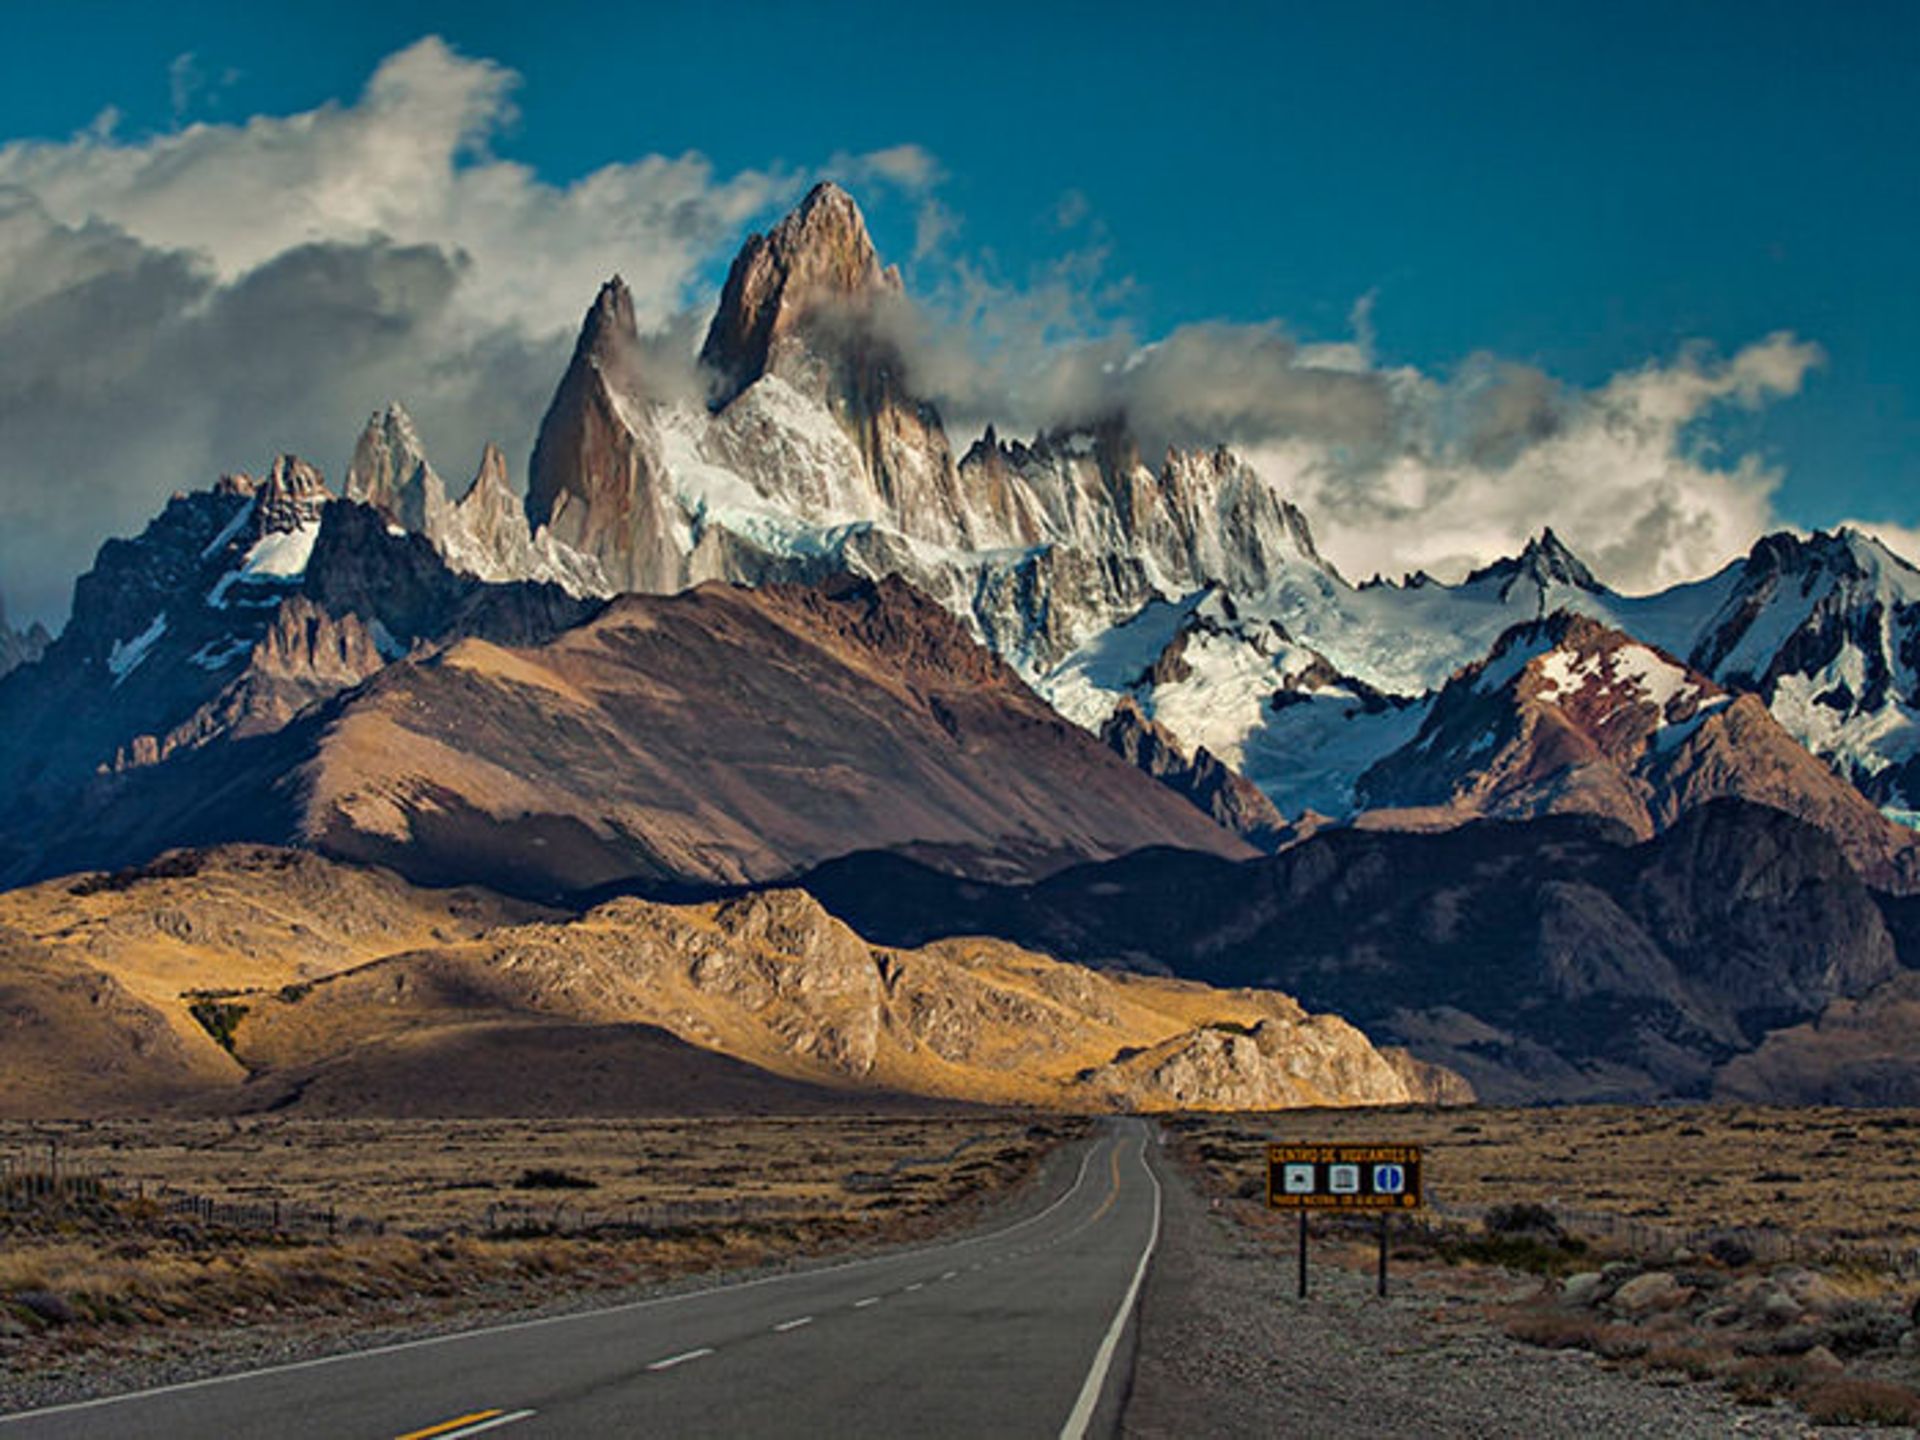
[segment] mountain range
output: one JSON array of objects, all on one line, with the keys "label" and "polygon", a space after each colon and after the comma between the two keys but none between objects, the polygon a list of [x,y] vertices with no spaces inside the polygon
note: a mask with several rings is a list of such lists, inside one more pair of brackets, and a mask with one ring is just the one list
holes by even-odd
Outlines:
[{"label": "mountain range", "polygon": [[[60,635],[0,629],[0,884],[139,865],[176,846],[290,845],[432,886],[473,885],[577,915],[621,895],[722,904],[865,852],[926,868],[948,917],[969,913],[967,885],[1046,891],[1056,875],[1104,874],[1196,937],[1232,932],[1215,950],[1126,944],[1089,921],[1013,934],[1061,958],[1148,966],[1218,983],[1277,985],[1399,1040],[1498,1095],[1699,1093],[1777,1026],[1818,1025],[1830,1005],[1865,1003],[1900,967],[1886,908],[1919,889],[1920,571],[1861,533],[1768,536],[1721,573],[1650,596],[1614,592],[1551,531],[1451,585],[1420,574],[1353,584],[1316,549],[1307,517],[1227,447],[1145,452],[1123,413],[1013,441],[991,429],[959,447],[895,338],[905,294],[848,194],[827,183],[736,256],[695,364],[704,394],[661,365],[617,276],[595,296],[538,432],[521,494],[497,445],[455,493],[397,401],[371,416],[336,492],[297,456],[173,497],[140,536],[103,544]],[[1720,921],[1711,880],[1668,894],[1647,877],[1726,833],[1761,838],[1802,887],[1833,971],[1775,1004],[1736,1005],[1739,984],[1688,947]],[[1325,911],[1309,958],[1262,968],[1221,959],[1277,921],[1238,893],[1352,866],[1406,876],[1421,915],[1354,880]],[[1496,897],[1512,865],[1527,874],[1524,925],[1482,924],[1434,977],[1408,969],[1408,948],[1452,944],[1443,916]],[[1592,1045],[1475,989],[1492,973],[1551,1009],[1579,989]],[[1236,877],[1168,890],[1138,853],[1171,876]],[[1814,964],[1760,948],[1751,968]],[[1611,960],[1565,958],[1569,934]],[[1426,883],[1465,864],[1462,892]]]}]

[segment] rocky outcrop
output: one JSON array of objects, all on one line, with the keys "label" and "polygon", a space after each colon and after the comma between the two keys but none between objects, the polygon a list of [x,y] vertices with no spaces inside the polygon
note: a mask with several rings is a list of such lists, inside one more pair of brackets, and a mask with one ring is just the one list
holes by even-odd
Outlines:
[{"label": "rocky outcrop", "polygon": [[35,621],[23,631],[13,628],[8,621],[3,601],[0,601],[0,678],[22,665],[34,663],[42,657],[53,638],[39,621]]},{"label": "rocky outcrop", "polygon": [[343,485],[345,498],[372,506],[394,523],[438,541],[451,518],[444,484],[429,464],[412,419],[396,401],[371,417],[357,442]]},{"label": "rocky outcrop", "polygon": [[568,369],[541,424],[532,458],[526,513],[530,528],[594,560],[615,588],[649,593],[672,592],[686,582],[687,556],[641,374],[640,350],[631,293],[617,276],[603,286],[585,322]]},{"label": "rocky outcrop", "polygon": [[1203,746],[1190,761],[1165,729],[1145,717],[1132,699],[1123,699],[1100,731],[1100,738],[1119,756],[1184,797],[1217,822],[1265,852],[1276,850],[1292,836],[1290,826],[1257,787],[1219,762]]},{"label": "rocky outcrop", "polygon": [[1342,1020],[1308,1014],[1286,996],[1106,976],[989,941],[956,941],[910,950],[872,946],[802,893],[773,890],[705,906],[665,906],[625,898],[596,908],[577,921],[500,929],[477,944],[412,952],[320,982],[293,1003],[263,995],[239,1029],[237,1051],[255,1069],[296,1073],[402,1032],[413,1038],[503,1024],[655,1025],[688,1044],[727,1055],[787,1079],[854,1091],[1083,1109],[1155,1110],[1419,1103],[1462,1090],[1456,1076],[1434,1085],[1410,1076]]}]

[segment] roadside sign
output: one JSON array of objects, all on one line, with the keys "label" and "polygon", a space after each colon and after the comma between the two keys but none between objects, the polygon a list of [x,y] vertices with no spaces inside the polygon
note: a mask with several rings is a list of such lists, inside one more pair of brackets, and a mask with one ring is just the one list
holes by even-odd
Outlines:
[{"label": "roadside sign", "polygon": [[1299,1218],[1298,1255],[1298,1296],[1304,1300],[1308,1292],[1308,1217],[1313,1211],[1372,1212],[1379,1217],[1377,1293],[1385,1298],[1388,1288],[1389,1224],[1392,1215],[1421,1207],[1421,1148],[1413,1145],[1276,1144],[1268,1145],[1268,1208],[1295,1211]]},{"label": "roadside sign", "polygon": [[1268,1147],[1268,1204],[1273,1209],[1348,1211],[1406,1211],[1421,1207],[1421,1147],[1407,1145],[1273,1144]]}]

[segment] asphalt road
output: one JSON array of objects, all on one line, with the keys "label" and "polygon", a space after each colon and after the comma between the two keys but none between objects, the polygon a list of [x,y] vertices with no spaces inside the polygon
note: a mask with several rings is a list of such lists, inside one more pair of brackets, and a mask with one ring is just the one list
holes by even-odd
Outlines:
[{"label": "asphalt road", "polygon": [[1116,1121],[1051,1163],[1049,1201],[1026,1218],[933,1246],[574,1315],[519,1323],[0,1419],[0,1440],[63,1440],[67,1437],[242,1437],[439,1440],[484,1433],[506,1440],[565,1435],[812,1436],[1078,1436],[1110,1433],[1124,1392],[1132,1315],[1160,1228],[1161,1193],[1153,1131],[1141,1121]]}]

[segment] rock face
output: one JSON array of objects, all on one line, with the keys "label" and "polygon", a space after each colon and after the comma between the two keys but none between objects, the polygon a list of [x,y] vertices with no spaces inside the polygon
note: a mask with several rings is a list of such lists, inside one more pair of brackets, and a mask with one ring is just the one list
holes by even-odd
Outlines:
[{"label": "rock face", "polygon": [[[339,542],[377,565],[367,577],[324,561],[333,516],[315,551],[315,575],[347,576],[391,633],[408,636],[414,614],[453,615],[470,639],[436,639],[259,743],[218,753],[199,752],[135,773],[69,818],[40,859],[48,869],[115,863],[153,852],[169,839],[296,841],[435,883],[471,879],[537,898],[610,886],[764,883],[853,848],[904,847],[973,873],[1024,876],[1153,844],[1249,855],[1242,842],[1053,713],[945,611],[898,580],[746,589],[710,584],[674,597],[625,597],[555,638],[538,635],[537,590],[504,608],[498,591],[475,585],[473,606],[450,605],[426,584],[459,585],[418,536],[390,536],[372,510],[342,504],[369,532]],[[380,558],[382,544],[406,549],[405,562]],[[311,598],[337,614],[322,587]]]},{"label": "rock face", "polygon": [[450,517],[445,485],[429,464],[412,420],[401,405],[394,403],[370,418],[357,444],[345,478],[344,497],[372,506],[396,524],[433,539],[445,535]]},{"label": "rock face", "polygon": [[41,622],[35,621],[24,631],[14,629],[8,622],[4,602],[0,602],[0,677],[23,665],[39,660],[53,640]]},{"label": "rock face", "polygon": [[597,561],[615,588],[646,592],[671,592],[686,583],[686,555],[675,534],[675,519],[658,437],[642,388],[638,337],[630,293],[617,276],[603,287],[588,315],[569,366],[540,429],[533,454],[525,513],[533,530],[550,532],[559,542]]},{"label": "rock face", "polygon": [[1374,1036],[1465,1075],[1486,1101],[1641,1099],[1708,1093],[1721,1066],[1761,1045],[1770,1031],[1821,1016],[1837,1001],[1867,996],[1898,972],[1894,943],[1879,908],[1834,844],[1820,831],[1777,811],[1723,799],[1693,809],[1664,835],[1642,844],[1613,822],[1582,816],[1471,825],[1439,835],[1334,830],[1271,857],[1233,866],[1195,857],[1144,855],[1071,871],[1022,890],[960,885],[894,857],[849,858],[802,878],[834,913],[886,943],[920,943],[942,934],[994,934],[1085,963],[1133,965],[1227,985],[1273,985],[1352,1020]]},{"label": "rock face", "polygon": [[1712,799],[1730,796],[1770,805],[1815,824],[1833,836],[1865,878],[1884,888],[1905,891],[1920,883],[1920,836],[1894,824],[1787,735],[1753,694],[1734,699],[1707,677],[1619,631],[1563,611],[1503,635],[1487,661],[1463,671],[1435,697],[1416,736],[1364,772],[1356,786],[1363,822],[1376,827],[1445,828],[1473,818],[1588,812],[1617,820],[1645,838]]},{"label": "rock face", "polygon": [[1202,747],[1190,761],[1164,728],[1145,718],[1130,700],[1123,700],[1103,727],[1099,737],[1119,756],[1170,788],[1261,851],[1277,850],[1292,834],[1291,828],[1256,786],[1223,765]]}]

